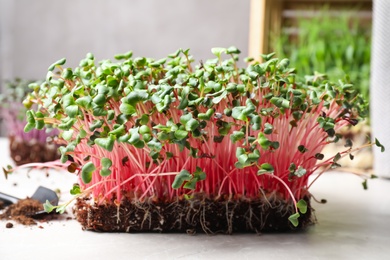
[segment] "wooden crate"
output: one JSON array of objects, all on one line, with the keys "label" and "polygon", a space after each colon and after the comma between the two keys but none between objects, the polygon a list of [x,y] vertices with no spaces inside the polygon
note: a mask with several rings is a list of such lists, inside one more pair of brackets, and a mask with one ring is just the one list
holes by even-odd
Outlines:
[{"label": "wooden crate", "polygon": [[372,0],[251,0],[249,34],[249,57],[259,58],[261,54],[271,52],[270,43],[271,35],[278,35],[282,30],[294,36],[298,31],[296,27],[298,17],[310,19],[314,17],[326,7],[332,16],[339,16],[342,12],[349,11],[355,12],[361,22],[370,26],[372,15]]}]

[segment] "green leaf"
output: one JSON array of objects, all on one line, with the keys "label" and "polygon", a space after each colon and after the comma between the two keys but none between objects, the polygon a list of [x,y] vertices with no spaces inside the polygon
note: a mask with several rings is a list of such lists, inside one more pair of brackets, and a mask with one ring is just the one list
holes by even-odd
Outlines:
[{"label": "green leaf", "polygon": [[72,195],[76,195],[81,193],[80,186],[78,184],[74,184],[71,190],[70,189],[70,194]]},{"label": "green leaf", "polygon": [[236,143],[236,142],[241,140],[245,137],[245,133],[244,133],[240,131],[233,131],[233,132],[230,136],[231,141],[234,143]]},{"label": "green leaf", "polygon": [[334,129],[335,124],[334,119],[328,117],[326,118],[320,117],[316,120],[318,121],[320,127],[324,129],[324,131],[327,131],[331,129]]},{"label": "green leaf", "polygon": [[67,141],[70,141],[73,136],[74,130],[72,129],[65,131],[62,133],[62,138]]},{"label": "green leaf", "polygon": [[108,158],[104,157],[101,159],[101,163],[102,167],[107,169],[111,167],[112,165],[112,161]]},{"label": "green leaf", "polygon": [[82,167],[81,174],[82,181],[86,184],[90,183],[92,179],[92,175],[93,173],[96,169],[95,165],[91,162],[88,162]]},{"label": "green leaf", "polygon": [[195,119],[191,118],[187,123],[186,121],[185,127],[186,131],[193,131],[198,128],[199,124],[199,122]]},{"label": "green leaf", "polygon": [[47,201],[43,204],[44,211],[48,213],[52,212],[55,208],[56,207],[52,205],[49,200],[45,200]]},{"label": "green leaf", "polygon": [[123,113],[125,115],[131,115],[135,113],[136,113],[136,109],[131,105],[127,103],[122,103],[119,108],[122,114]]},{"label": "green leaf", "polygon": [[117,136],[121,136],[126,133],[125,127],[124,125],[120,125],[118,126],[107,134]]},{"label": "green leaf", "polygon": [[139,102],[144,101],[148,99],[149,95],[147,91],[148,90],[136,90],[132,92],[131,92],[126,96],[127,100],[127,104],[128,103],[134,106]]},{"label": "green leaf", "polygon": [[256,162],[260,157],[260,153],[256,148],[253,152],[248,154],[248,158],[250,162]]},{"label": "green leaf", "polygon": [[89,128],[90,131],[94,131],[96,129],[101,128],[104,122],[103,120],[94,120],[89,127]]},{"label": "green leaf", "polygon": [[192,119],[192,114],[190,113],[186,114],[185,114],[180,117],[180,122],[182,125],[186,125],[187,122]]},{"label": "green leaf", "polygon": [[241,52],[240,50],[233,46],[229,47],[226,51],[227,54],[240,54]]},{"label": "green leaf", "polygon": [[110,175],[112,172],[110,169],[104,168],[100,170],[99,173],[102,177],[106,177]]},{"label": "green leaf", "polygon": [[274,169],[272,165],[268,163],[264,163],[260,165],[260,168],[257,173],[259,175],[263,174],[268,173],[272,174],[274,171]]},{"label": "green leaf", "polygon": [[[42,130],[44,128],[45,124],[43,119],[43,115],[42,116],[42,118],[37,118],[35,122],[35,128],[39,130]],[[42,112],[37,112],[37,114],[38,116],[38,113],[43,114],[41,113]]]},{"label": "green leaf", "polygon": [[334,156],[333,162],[335,163],[341,159],[341,155],[342,154],[338,153]]},{"label": "green leaf", "polygon": [[32,124],[36,125],[35,124],[35,117],[33,113],[33,111],[29,110],[26,112],[26,119],[27,123]]},{"label": "green leaf", "polygon": [[104,107],[100,107],[95,105],[92,110],[93,112],[93,116],[105,116],[109,113],[108,112]]},{"label": "green leaf", "polygon": [[296,207],[297,205],[297,207],[302,214],[305,214],[307,211],[307,204],[305,200],[302,199],[298,201]]},{"label": "green leaf", "polygon": [[210,120],[211,117],[214,113],[214,109],[209,109],[205,112],[207,113],[200,113],[198,114],[198,118],[201,120]]},{"label": "green leaf", "polygon": [[238,161],[241,165],[246,166],[249,164],[249,159],[247,154],[242,154],[237,157]]},{"label": "green leaf", "polygon": [[216,47],[214,48],[212,48],[211,51],[213,54],[219,58],[221,55],[223,53],[227,51],[226,48]]},{"label": "green leaf", "polygon": [[295,171],[294,175],[298,176],[296,177],[301,177],[305,175],[307,172],[307,170],[301,166],[300,165],[296,171]]},{"label": "green leaf", "polygon": [[224,90],[226,91],[224,91],[219,95],[213,98],[212,101],[215,105],[216,104],[220,103],[222,99],[223,99],[227,96],[228,92],[229,91]]},{"label": "green leaf", "polygon": [[179,140],[185,139],[188,135],[188,132],[187,131],[178,129],[178,131],[177,129],[174,133],[175,138]]},{"label": "green leaf", "polygon": [[277,107],[279,108],[283,108],[288,109],[290,106],[290,101],[285,99],[281,97],[272,97],[270,101],[273,104]]},{"label": "green leaf", "polygon": [[190,180],[184,184],[183,188],[188,189],[194,190],[196,187],[197,180],[198,179],[194,178]]},{"label": "green leaf", "polygon": [[258,142],[263,149],[265,150],[269,149],[269,148],[272,143],[264,134],[260,132],[258,135]]},{"label": "green leaf", "polygon": [[198,179],[199,180],[205,180],[206,178],[206,173],[202,171],[202,169],[201,168],[197,166],[196,169],[196,171],[194,173],[194,177]]},{"label": "green leaf", "polygon": [[83,96],[85,97],[81,97],[76,100],[75,103],[81,107],[82,107],[86,109],[90,109],[91,108],[92,98],[89,96]]},{"label": "green leaf", "polygon": [[294,173],[296,171],[296,167],[295,163],[291,163],[289,167],[289,171],[290,173]]},{"label": "green leaf", "polygon": [[323,160],[325,156],[323,155],[325,154],[317,153],[316,152],[315,157],[317,160]]},{"label": "green leaf", "polygon": [[63,119],[61,124],[58,125],[58,128],[65,131],[70,129],[74,124],[76,121],[76,119],[74,118],[66,118],[64,119]]},{"label": "green leaf", "polygon": [[264,128],[264,134],[272,134],[273,128],[273,126],[271,124],[267,123],[265,123]]},{"label": "green leaf", "polygon": [[246,121],[247,119],[247,117],[243,112],[245,108],[245,106],[237,106],[232,109],[232,116],[234,119]]},{"label": "green leaf", "polygon": [[290,215],[288,219],[292,224],[295,228],[296,227],[299,225],[298,217],[299,219],[300,215],[297,211],[297,213]]},{"label": "green leaf", "polygon": [[367,180],[366,178],[362,183],[362,185],[365,191],[366,190],[368,189]]},{"label": "green leaf", "polygon": [[272,173],[274,170],[273,166],[271,164],[267,163],[263,163],[262,165],[261,163],[261,167],[260,165],[261,169],[262,169]]},{"label": "green leaf", "polygon": [[111,136],[109,136],[105,138],[96,138],[94,141],[97,145],[111,152],[113,149],[115,141],[114,137],[110,135]]},{"label": "green leaf", "polygon": [[73,118],[77,116],[79,109],[77,105],[70,105],[66,107],[65,110],[66,114],[71,118]]},{"label": "green leaf", "polygon": [[300,153],[304,153],[308,151],[308,150],[304,145],[300,145],[298,146],[298,150]]},{"label": "green leaf", "polygon": [[172,188],[175,189],[177,189],[181,187],[185,181],[188,181],[192,179],[192,175],[187,170],[183,169],[176,175],[174,180],[172,184]]},{"label": "green leaf", "polygon": [[155,151],[160,152],[162,148],[162,145],[160,141],[154,138],[155,139],[153,139],[147,143],[147,146],[151,149]]},{"label": "green leaf", "polygon": [[63,205],[56,206],[55,209],[56,207],[56,212],[60,214],[63,214],[66,210],[66,208],[67,204],[63,204]]},{"label": "green leaf", "polygon": [[99,106],[103,106],[104,105],[106,101],[106,97],[105,94],[97,94],[93,99],[93,103],[94,103]]},{"label": "green leaf", "polygon": [[52,71],[54,70],[56,66],[64,65],[66,61],[66,59],[64,58],[61,59],[55,62],[49,66],[48,71]]},{"label": "green leaf", "polygon": [[385,151],[385,147],[381,144],[377,138],[375,138],[375,144],[376,146],[381,148],[381,152],[384,152]]},{"label": "green leaf", "polygon": [[139,133],[143,135],[146,134],[150,134],[151,132],[150,128],[146,125],[141,125],[139,129]]},{"label": "green leaf", "polygon": [[30,123],[26,124],[24,128],[24,132],[26,132],[26,133],[31,131],[31,130],[35,128],[35,122],[34,124]]}]

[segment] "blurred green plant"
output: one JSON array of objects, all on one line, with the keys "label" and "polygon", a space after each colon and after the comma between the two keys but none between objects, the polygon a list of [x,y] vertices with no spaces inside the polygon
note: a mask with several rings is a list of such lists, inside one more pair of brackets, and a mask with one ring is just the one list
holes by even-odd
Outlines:
[{"label": "blurred green plant", "polygon": [[370,63],[371,35],[371,22],[366,23],[362,23],[358,16],[356,11],[348,11],[336,16],[331,13],[328,8],[325,8],[314,17],[309,19],[301,17],[297,21],[298,31],[297,35],[293,35],[284,29],[279,36],[274,36],[273,41],[274,51],[281,57],[288,57],[297,70],[298,78],[303,79],[305,75],[309,75],[313,73],[314,67],[317,72],[326,74],[331,81],[336,81],[341,78],[345,78],[347,82],[352,82],[357,91],[361,93],[366,100],[369,100]]}]

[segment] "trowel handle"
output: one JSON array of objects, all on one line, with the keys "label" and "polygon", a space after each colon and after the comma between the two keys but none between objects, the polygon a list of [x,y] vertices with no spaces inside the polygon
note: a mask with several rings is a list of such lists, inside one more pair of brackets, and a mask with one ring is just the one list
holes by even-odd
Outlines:
[{"label": "trowel handle", "polygon": [[8,205],[17,203],[19,200],[20,199],[13,196],[6,194],[0,192],[0,201],[3,201],[5,205],[5,206],[9,206]]}]

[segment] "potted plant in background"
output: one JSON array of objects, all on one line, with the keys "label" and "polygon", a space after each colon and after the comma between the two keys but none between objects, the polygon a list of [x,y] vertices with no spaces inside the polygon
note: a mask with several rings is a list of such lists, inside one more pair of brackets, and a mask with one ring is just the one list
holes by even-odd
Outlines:
[{"label": "potted plant in background", "polygon": [[[304,16],[300,17],[295,20],[296,24],[292,25],[287,24],[281,34],[273,36],[273,41],[274,51],[281,57],[287,57],[297,70],[297,76],[298,80],[305,80],[305,76],[311,73],[315,70],[319,73],[324,73],[329,80],[335,82],[342,78],[347,83],[352,82],[355,90],[361,94],[365,100],[370,100],[369,90],[370,76],[371,42],[371,21],[360,19],[357,10],[343,12],[338,15],[332,14],[328,7],[324,7],[316,16],[308,18]],[[369,119],[369,114],[367,114],[367,119],[356,127],[352,128],[346,128],[340,133],[346,137],[352,139],[357,144],[363,144],[371,134]],[[348,167],[358,171],[366,171],[372,169],[373,159],[371,149],[367,149],[363,152],[358,154],[354,160],[342,160],[343,167]],[[338,143],[327,147],[324,153],[330,155],[333,151],[342,149]],[[291,30],[293,26],[297,30]]]},{"label": "potted plant in background", "polygon": [[[36,105],[34,109],[27,111],[26,131],[47,126],[59,129],[61,158],[70,172],[77,174],[80,181],[70,190],[76,200],[74,211],[77,219],[86,230],[133,232],[147,231],[170,232],[203,232],[208,233],[257,232],[303,228],[313,223],[309,177],[316,171],[320,171],[319,177],[326,169],[338,167],[339,158],[350,156],[363,147],[353,148],[351,141],[346,141],[346,149],[327,159],[321,152],[324,147],[340,140],[339,130],[348,125],[356,125],[361,117],[365,115],[366,104],[354,90],[351,84],[334,84],[318,76],[308,77],[306,83],[295,80],[295,69],[289,67],[289,60],[273,58],[273,54],[263,56],[264,63],[255,62],[242,69],[237,64],[239,51],[236,47],[211,49],[216,58],[194,65],[188,50],[180,50],[161,60],[139,57],[133,59],[131,52],[114,57],[119,61],[104,60],[97,63],[91,53],[74,69],[64,67],[65,59],[60,60],[50,66],[47,81],[36,85],[25,101]],[[46,211],[64,211],[69,202],[59,206],[44,204]],[[371,176],[362,176],[364,182]]]},{"label": "potted plant in background", "polygon": [[27,133],[23,130],[26,124],[25,115],[27,110],[22,103],[26,96],[31,90],[28,88],[29,84],[35,82],[18,78],[13,81],[9,81],[4,84],[5,88],[0,96],[0,108],[2,118],[8,135],[9,143],[10,155],[16,165],[21,165],[33,162],[41,162],[52,161],[60,157],[59,153],[57,152],[58,146],[53,142],[57,134],[57,130],[51,131],[47,130],[46,132],[35,129]]}]

